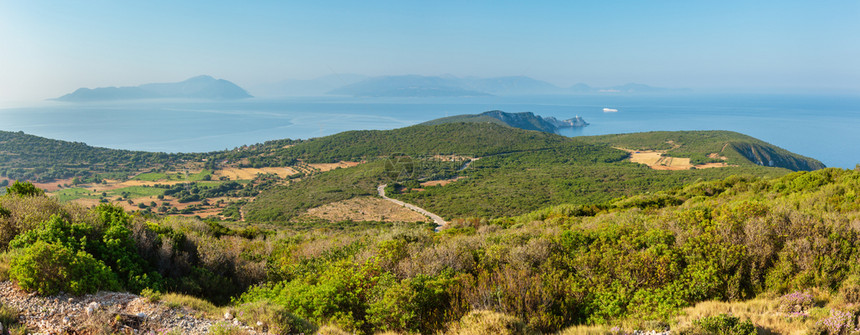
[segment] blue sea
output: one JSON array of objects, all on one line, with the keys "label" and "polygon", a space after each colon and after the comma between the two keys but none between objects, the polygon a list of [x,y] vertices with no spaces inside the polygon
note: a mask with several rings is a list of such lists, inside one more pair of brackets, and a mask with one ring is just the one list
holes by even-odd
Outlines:
[{"label": "blue sea", "polygon": [[[860,162],[860,96],[834,95],[686,95],[620,95],[441,98],[342,98],[334,97],[266,99],[262,98],[222,102],[181,100],[90,103],[85,104],[47,101],[25,106],[0,107],[0,130],[24,132],[49,138],[81,142],[100,147],[165,152],[197,152],[221,150],[282,138],[304,139],[323,136],[349,130],[399,128],[441,117],[463,114],[474,114],[495,109],[510,112],[528,112],[564,119],[579,115],[591,124],[587,127],[564,130],[562,136],[579,136],[663,130],[730,130],[746,134],[803,155],[815,158],[832,167],[852,168]],[[613,113],[604,113],[603,108],[618,109]]]}]

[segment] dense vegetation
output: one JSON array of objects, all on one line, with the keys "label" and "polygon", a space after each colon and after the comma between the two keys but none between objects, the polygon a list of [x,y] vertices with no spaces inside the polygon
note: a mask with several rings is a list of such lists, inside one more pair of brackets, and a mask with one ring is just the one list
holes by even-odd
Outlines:
[{"label": "dense vegetation", "polygon": [[[276,311],[281,329],[312,329],[323,324],[361,333],[384,331],[432,333],[485,323],[487,318],[516,325],[522,331],[555,332],[577,324],[638,325],[653,321],[671,324],[681,309],[706,300],[740,301],[766,295],[776,296],[813,289],[829,292],[846,304],[860,301],[860,270],[855,266],[860,258],[860,235],[854,226],[860,217],[860,171],[828,169],[793,173],[777,178],[738,176],[694,183],[670,190],[619,198],[599,205],[559,205],[512,218],[455,220],[449,228],[437,234],[425,226],[356,227],[352,229],[247,234],[213,223],[189,219],[132,217],[109,205],[88,209],[58,203],[21,184],[0,199],[0,245],[6,250],[0,270],[27,289],[47,293],[59,290],[82,292],[108,288],[181,292],[224,303],[232,296],[231,309]],[[750,322],[726,316],[697,320],[695,326],[706,332],[727,329],[736,334],[750,334]],[[841,308],[836,313],[849,313],[847,326],[856,310]]]},{"label": "dense vegetation", "polygon": [[99,173],[125,172],[129,173],[142,167],[163,164],[179,159],[179,156],[160,153],[120,150],[92,147],[82,143],[53,140],[17,132],[0,131],[0,176],[12,179],[28,180],[44,182],[75,177],[87,178]]},{"label": "dense vegetation", "polygon": [[177,218],[153,219],[129,215],[120,208],[107,204],[88,209],[71,204],[61,204],[40,194],[22,193],[10,187],[8,194],[0,198],[0,249],[6,250],[5,277],[16,280],[22,288],[48,294],[62,291],[79,294],[101,289],[139,292],[144,289],[177,292],[207,297],[213,301],[224,303],[250,285],[263,279],[265,275],[260,257],[245,253],[254,242],[237,236],[254,237],[259,231],[233,231],[217,224]]},{"label": "dense vegetation", "polygon": [[[745,300],[767,292],[778,295],[815,287],[834,292],[855,292],[860,275],[855,266],[860,238],[850,223],[860,218],[860,172],[831,169],[797,173],[776,179],[736,177],[690,185],[673,191],[622,198],[606,206],[562,205],[512,219],[459,221],[454,227],[436,236],[426,231],[395,229],[379,236],[353,235],[323,242],[330,246],[322,253],[306,240],[293,240],[272,252],[272,282],[245,293],[239,302],[266,301],[279,305],[315,323],[334,322],[345,329],[365,332],[386,330],[431,332],[477,309],[497,310],[524,321],[532,329],[548,332],[581,323],[612,324],[624,319],[670,321],[679,309],[704,300]],[[310,247],[317,256],[305,257]],[[702,327],[717,327],[705,320]]]}]

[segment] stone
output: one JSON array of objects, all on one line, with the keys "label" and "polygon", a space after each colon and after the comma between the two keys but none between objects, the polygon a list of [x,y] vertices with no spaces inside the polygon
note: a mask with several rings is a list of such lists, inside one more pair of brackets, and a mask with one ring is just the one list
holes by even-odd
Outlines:
[{"label": "stone", "polygon": [[229,312],[226,312],[224,315],[224,319],[227,320],[231,320],[233,319],[233,315]]}]

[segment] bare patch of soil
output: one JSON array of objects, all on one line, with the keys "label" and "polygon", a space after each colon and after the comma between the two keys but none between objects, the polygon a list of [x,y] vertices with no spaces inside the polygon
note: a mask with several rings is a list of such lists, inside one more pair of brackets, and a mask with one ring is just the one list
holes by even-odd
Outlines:
[{"label": "bare patch of soil", "polygon": [[421,221],[422,222],[430,222],[430,219],[409,209],[379,198],[373,197],[358,197],[328,204],[307,210],[306,215],[315,217],[331,221],[342,221],[346,220],[359,221],[411,222]]},{"label": "bare patch of soil", "polygon": [[357,166],[364,162],[353,162],[341,161],[336,163],[320,163],[308,164],[310,167],[320,171],[320,172],[324,172],[336,169],[337,168],[347,168]]},{"label": "bare patch of soil", "polygon": [[450,179],[440,180],[429,181],[420,183],[421,186],[444,186],[453,182],[467,178],[464,176],[460,176],[455,178]]},{"label": "bare patch of soil", "polygon": [[[630,161],[646,165],[655,170],[681,170],[715,168],[727,167],[732,166],[725,163],[710,163],[694,165],[690,163],[690,158],[671,157],[663,156],[666,151],[640,151],[621,148],[616,148],[630,153]],[[714,158],[727,159],[713,153],[708,156]]]},{"label": "bare patch of soil", "polygon": [[215,179],[218,179],[223,176],[228,178],[231,180],[252,180],[259,174],[275,174],[282,178],[285,178],[301,172],[293,168],[289,167],[265,167],[263,168],[226,168],[218,170],[214,172]]}]

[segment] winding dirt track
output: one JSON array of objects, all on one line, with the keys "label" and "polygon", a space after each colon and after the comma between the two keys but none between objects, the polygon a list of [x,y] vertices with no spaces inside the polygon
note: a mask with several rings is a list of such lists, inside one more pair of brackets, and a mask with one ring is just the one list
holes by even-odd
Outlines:
[{"label": "winding dirt track", "polygon": [[382,198],[395,204],[402,206],[426,216],[431,218],[437,225],[434,231],[438,232],[441,228],[448,223],[438,215],[411,204],[409,204],[399,200],[390,198],[385,195],[385,191],[384,189],[388,184],[382,184],[377,187],[378,195]]}]

